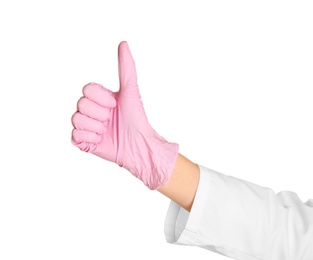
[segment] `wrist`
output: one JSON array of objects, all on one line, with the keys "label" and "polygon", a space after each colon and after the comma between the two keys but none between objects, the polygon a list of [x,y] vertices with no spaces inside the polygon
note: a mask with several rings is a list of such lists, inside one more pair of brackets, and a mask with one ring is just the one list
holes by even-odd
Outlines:
[{"label": "wrist", "polygon": [[180,154],[178,155],[173,171],[167,183],[162,187],[157,190],[188,211],[190,211],[192,207],[195,196],[197,191],[198,185],[200,178],[200,171],[199,166]]},{"label": "wrist", "polygon": [[[166,184],[172,174],[178,154],[179,144],[168,142],[154,131],[150,133],[141,134],[143,133],[136,131],[133,133],[127,133],[133,137],[131,138],[125,139],[123,143],[120,147],[117,159],[117,164],[131,172],[136,177],[142,181],[149,189],[154,190],[158,189]],[[124,149],[123,147],[127,147],[129,149]]]}]

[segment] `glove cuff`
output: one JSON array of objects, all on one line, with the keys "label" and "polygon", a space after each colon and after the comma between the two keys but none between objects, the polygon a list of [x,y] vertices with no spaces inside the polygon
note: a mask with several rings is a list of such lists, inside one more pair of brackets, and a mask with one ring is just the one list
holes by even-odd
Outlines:
[{"label": "glove cuff", "polygon": [[150,190],[155,190],[164,186],[170,178],[178,155],[179,145],[175,143],[168,142],[163,138],[153,131],[153,134],[144,134],[137,132],[135,137],[127,139],[127,145],[124,145],[129,149],[120,149],[116,163],[129,171],[136,177],[142,181]]}]

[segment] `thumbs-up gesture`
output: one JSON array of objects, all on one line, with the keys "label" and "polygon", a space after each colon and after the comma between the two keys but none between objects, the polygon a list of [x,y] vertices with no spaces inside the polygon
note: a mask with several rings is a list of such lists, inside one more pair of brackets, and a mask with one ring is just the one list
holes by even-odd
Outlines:
[{"label": "thumbs-up gesture", "polygon": [[135,64],[128,46],[127,42],[121,42],[118,47],[118,61],[119,79],[120,87],[118,92],[113,92],[96,83],[90,83],[83,87],[83,97],[78,100],[77,107],[77,112],[72,115],[72,123],[74,127],[72,133],[72,143],[83,151],[92,153],[106,160],[114,162],[128,170],[136,177],[140,179],[150,189],[158,189],[165,185],[171,175],[178,153],[178,144],[168,142],[155,131],[150,125],[146,116],[137,83],[137,76]]}]

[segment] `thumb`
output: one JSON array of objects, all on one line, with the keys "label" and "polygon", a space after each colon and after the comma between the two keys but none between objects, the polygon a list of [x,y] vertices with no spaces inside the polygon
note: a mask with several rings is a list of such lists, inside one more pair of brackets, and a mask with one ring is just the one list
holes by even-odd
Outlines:
[{"label": "thumb", "polygon": [[138,93],[137,76],[136,70],[135,63],[132,56],[127,42],[123,41],[119,44],[118,49],[118,69],[119,73],[120,89],[122,91],[126,91],[132,93]]}]

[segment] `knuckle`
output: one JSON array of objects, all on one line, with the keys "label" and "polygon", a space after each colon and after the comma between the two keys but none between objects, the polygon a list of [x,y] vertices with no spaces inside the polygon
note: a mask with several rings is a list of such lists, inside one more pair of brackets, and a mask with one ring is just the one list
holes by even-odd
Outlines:
[{"label": "knuckle", "polygon": [[76,112],[72,115],[71,120],[72,124],[75,128],[76,126],[76,125],[80,117],[80,113],[78,112]]},{"label": "knuckle", "polygon": [[78,130],[74,129],[72,131],[72,136],[71,140],[73,145],[78,146],[81,142],[78,137],[77,131]]},{"label": "knuckle", "polygon": [[82,97],[78,100],[77,105],[77,110],[80,111],[84,111],[85,108],[87,104],[87,99],[84,97]]},{"label": "knuckle", "polygon": [[97,88],[100,86],[102,86],[96,83],[92,82],[87,84],[83,87],[83,92],[84,96],[90,96],[92,92],[94,92],[96,89]]}]

